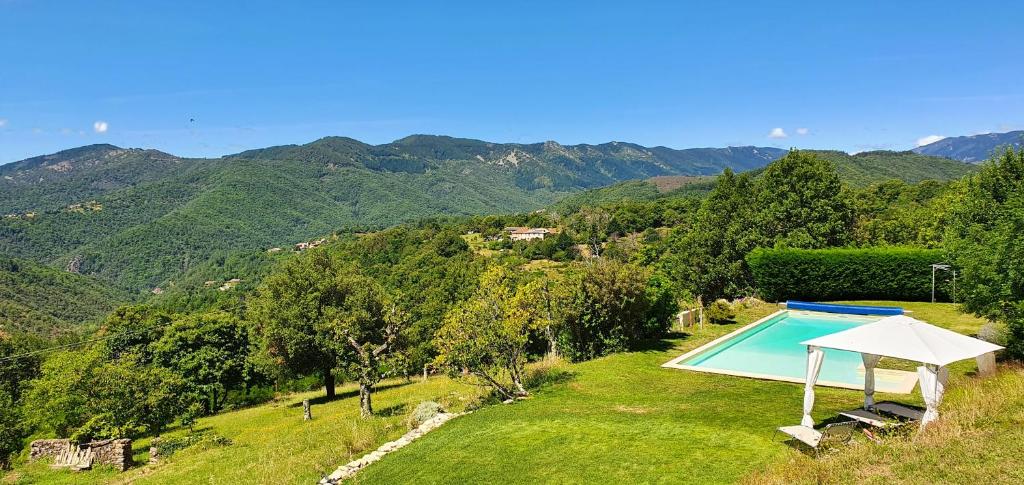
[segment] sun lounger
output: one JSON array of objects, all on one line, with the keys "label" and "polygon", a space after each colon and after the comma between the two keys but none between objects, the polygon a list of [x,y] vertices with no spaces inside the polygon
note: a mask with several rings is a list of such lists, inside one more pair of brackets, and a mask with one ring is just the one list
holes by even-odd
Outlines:
[{"label": "sun lounger", "polygon": [[870,411],[862,409],[854,409],[856,410],[847,411],[839,413],[840,415],[866,425],[878,428],[885,428],[897,424],[892,421],[888,420],[884,417]]},{"label": "sun lounger", "polygon": [[776,432],[781,432],[802,443],[813,449],[816,453],[822,448],[833,444],[839,442],[845,443],[851,440],[855,427],[856,421],[849,421],[829,424],[823,427],[821,431],[815,429],[811,427],[800,425],[779,427]]},{"label": "sun lounger", "polygon": [[875,410],[914,421],[919,421],[922,419],[924,412],[920,410],[897,403],[887,401],[875,404]]}]

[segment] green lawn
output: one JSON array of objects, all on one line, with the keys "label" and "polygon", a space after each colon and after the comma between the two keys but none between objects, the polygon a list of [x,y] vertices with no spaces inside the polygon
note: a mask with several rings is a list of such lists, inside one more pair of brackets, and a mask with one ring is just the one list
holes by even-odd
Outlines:
[{"label": "green lawn", "polygon": [[[745,311],[734,325],[708,326],[702,334],[666,340],[648,350],[619,354],[569,367],[574,379],[515,405],[489,407],[451,423],[423,439],[387,457],[356,476],[358,483],[473,483],[498,481],[520,483],[692,483],[733,482],[769,465],[800,458],[801,454],[771,438],[776,426],[799,423],[802,396],[802,385],[659,368],[667,360],[779,308],[768,306]],[[958,315],[952,305],[911,304],[906,304],[918,317],[971,334],[982,322],[974,318]],[[814,416],[819,421],[834,417],[838,411],[857,407],[862,401],[862,392],[819,387]],[[876,396],[919,405],[920,395],[880,395]],[[961,375],[975,368],[971,361],[954,366],[953,375]],[[875,304],[901,305],[893,302],[871,302]]]},{"label": "green lawn", "polygon": [[[618,354],[578,364],[560,366],[564,378],[534,393],[533,397],[512,405],[492,405],[457,419],[357,474],[356,483],[469,483],[492,482],[629,483],[734,482],[783,464],[808,458],[772,437],[775,427],[800,421],[802,385],[660,368],[667,360],[778,309],[774,304],[743,310],[733,325],[709,325],[703,330],[653,343],[643,350]],[[298,402],[319,393],[292,396],[270,404],[202,419],[198,426],[232,439],[232,446],[186,449],[157,466],[141,466],[120,475],[106,469],[77,474],[50,470],[43,463],[20,467],[3,481],[15,483],[102,482],[125,483],[312,483],[342,464],[405,432],[404,417],[419,401],[437,399],[455,410],[476,399],[479,389],[443,378],[433,378],[426,382],[389,381],[374,399],[383,417],[368,421],[358,419],[358,400],[351,385],[340,390],[345,398],[314,406],[315,420],[304,424]],[[917,317],[972,334],[983,322],[957,313],[952,305],[905,304]],[[819,421],[834,417],[838,411],[860,405],[861,392],[819,387],[814,417]],[[953,367],[953,388],[975,365],[966,361]],[[920,404],[918,394],[901,396],[880,394],[879,398]],[[136,443],[137,459],[144,459],[147,439]]]},{"label": "green lawn", "polygon": [[[477,402],[480,389],[438,376],[426,382],[397,380],[385,381],[374,395],[375,408],[380,417],[372,420],[360,420],[357,386],[349,385],[338,387],[339,400],[321,403],[323,391],[298,394],[261,406],[225,413],[200,420],[195,429],[219,433],[233,441],[230,446],[205,448],[195,447],[180,451],[156,466],[138,466],[121,475],[110,469],[99,469],[76,474],[61,470],[53,471],[43,462],[19,467],[4,477],[3,483],[133,483],[141,484],[192,483],[232,484],[241,483],[279,484],[290,483],[312,484],[343,464],[406,432],[405,418],[415,405],[426,400],[435,400],[454,410],[462,410],[467,404]],[[142,439],[134,444],[136,463],[146,463],[150,439]],[[307,422],[302,421],[301,400],[312,399],[314,420]],[[183,435],[185,430],[178,429],[165,436]]]}]

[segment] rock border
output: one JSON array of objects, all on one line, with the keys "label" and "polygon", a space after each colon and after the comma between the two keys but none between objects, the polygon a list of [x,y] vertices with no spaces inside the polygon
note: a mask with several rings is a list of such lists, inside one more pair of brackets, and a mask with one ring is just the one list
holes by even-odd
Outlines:
[{"label": "rock border", "polygon": [[398,439],[390,442],[385,443],[375,450],[338,468],[328,476],[323,478],[319,481],[319,485],[335,485],[344,480],[350,478],[363,468],[381,459],[387,454],[395,451],[407,445],[450,420],[470,413],[469,412],[461,413],[440,413],[426,421],[416,428],[408,432]]}]

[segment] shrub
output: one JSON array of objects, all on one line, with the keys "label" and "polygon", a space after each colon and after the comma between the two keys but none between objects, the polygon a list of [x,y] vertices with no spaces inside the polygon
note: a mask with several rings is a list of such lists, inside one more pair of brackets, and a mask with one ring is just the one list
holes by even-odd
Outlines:
[{"label": "shrub", "polygon": [[161,458],[166,458],[181,450],[192,447],[198,447],[201,449],[229,446],[233,444],[232,440],[219,434],[212,432],[198,432],[185,435],[162,438],[155,440],[155,444],[157,451],[157,456]]},{"label": "shrub", "polygon": [[714,323],[722,323],[731,321],[736,317],[736,312],[732,304],[730,304],[726,299],[719,299],[710,304],[707,310],[707,315],[710,321]]},{"label": "shrub", "polygon": [[[816,250],[794,249],[755,249],[746,258],[760,294],[770,301],[797,299],[821,301],[849,299],[879,299],[913,301],[929,301],[931,293],[931,264],[944,262],[944,253],[940,250],[891,247],[876,247],[857,249],[828,249]],[[946,295],[943,272],[941,281],[937,281],[937,297]]]},{"label": "shrub", "polygon": [[433,418],[443,411],[442,407],[439,403],[432,401],[426,401],[420,403],[409,416],[407,420],[407,424],[410,429],[416,428],[425,422]]},{"label": "shrub", "polygon": [[999,345],[1005,345],[1007,342],[1007,329],[1004,325],[997,322],[989,321],[979,329],[977,337],[982,340]]},{"label": "shrub", "polygon": [[559,352],[572,361],[580,361],[626,349],[636,342],[662,335],[669,329],[672,317],[678,309],[669,279],[646,268],[605,258],[600,258],[577,266],[567,276],[564,286],[567,293],[558,340]]}]

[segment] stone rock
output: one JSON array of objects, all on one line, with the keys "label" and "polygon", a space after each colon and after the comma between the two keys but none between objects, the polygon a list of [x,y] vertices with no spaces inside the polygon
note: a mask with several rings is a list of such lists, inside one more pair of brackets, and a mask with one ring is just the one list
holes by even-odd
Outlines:
[{"label": "stone rock", "polygon": [[[108,439],[83,444],[78,447],[90,449],[93,459],[93,463],[109,465],[122,472],[128,469],[134,464],[131,450],[132,440],[128,439]],[[34,461],[44,457],[55,458],[61,454],[72,443],[68,439],[45,439],[33,441],[30,445],[30,460]]]},{"label": "stone rock", "polygon": [[379,460],[389,453],[397,450],[409,444],[430,431],[439,427],[446,422],[452,419],[470,413],[465,412],[461,413],[441,413],[423,423],[418,427],[408,432],[396,440],[382,444],[378,449],[366,454],[359,458],[339,467],[330,475],[319,482],[324,485],[333,485],[354,475],[361,469]]}]

